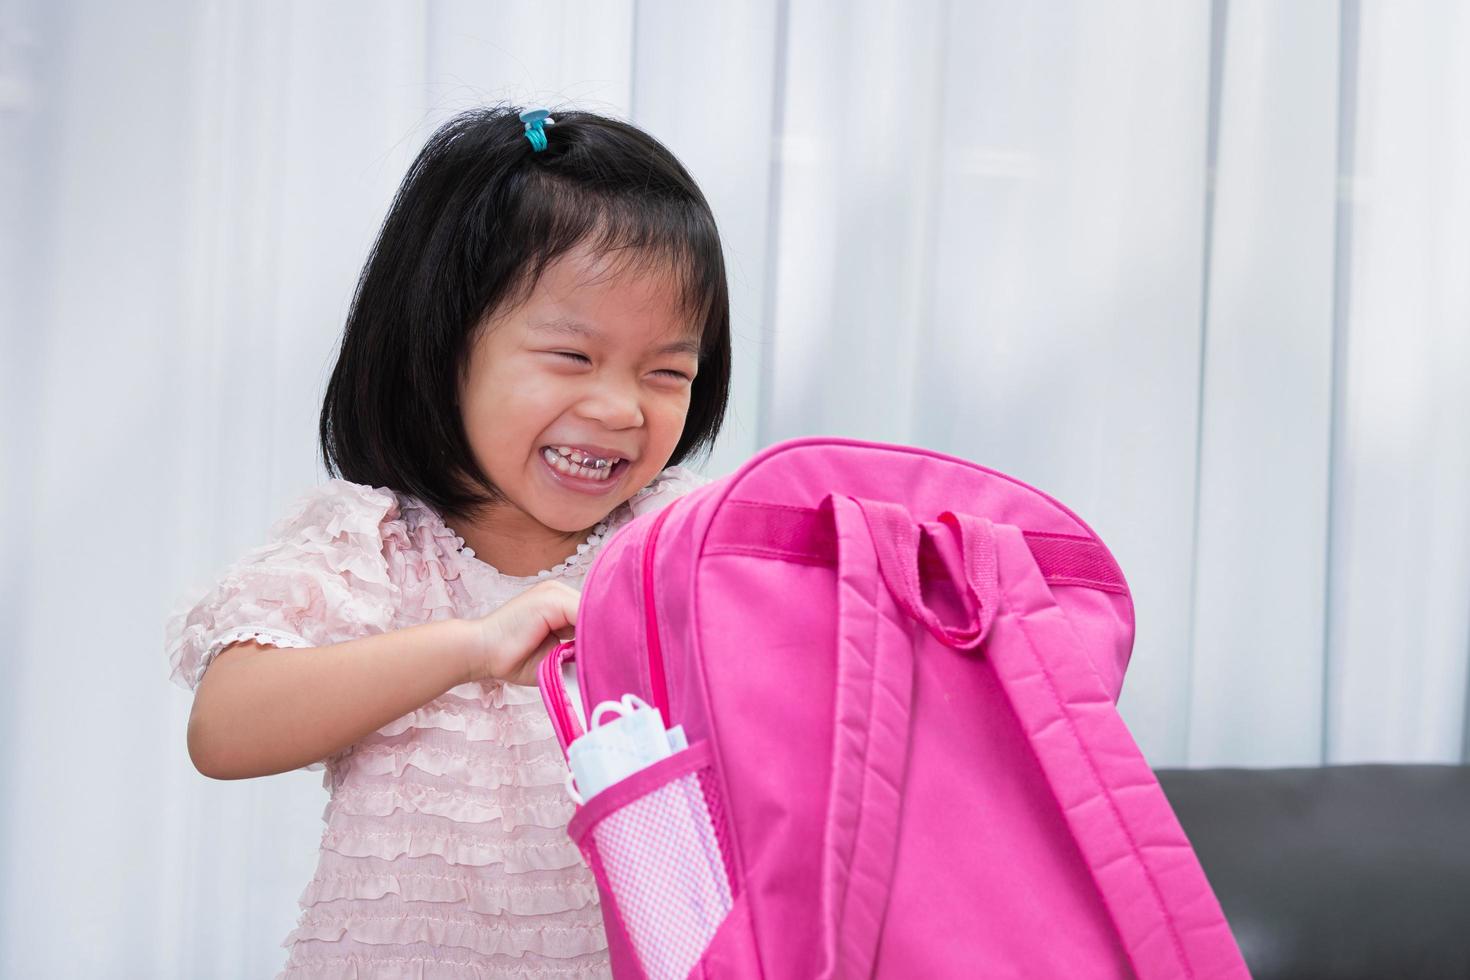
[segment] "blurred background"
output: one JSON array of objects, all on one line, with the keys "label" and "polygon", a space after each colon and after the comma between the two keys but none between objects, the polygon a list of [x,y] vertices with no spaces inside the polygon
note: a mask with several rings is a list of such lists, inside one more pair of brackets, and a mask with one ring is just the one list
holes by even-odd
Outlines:
[{"label": "blurred background", "polygon": [[994,467],[1060,498],[1095,529],[1120,561],[1137,602],[1137,643],[1119,708],[1155,767],[1466,761],[1470,649],[1470,84],[1470,5],[1444,0],[1111,0],[847,2],[267,2],[0,0],[0,436],[5,533],[0,840],[0,974],[18,977],[253,977],[273,975],[315,862],[325,795],[315,773],[216,783],[194,771],[184,745],[190,695],[168,682],[162,623],[179,597],[257,543],[291,500],[326,477],[317,459],[316,415],[357,275],[399,179],[432,129],[458,110],[489,102],[569,104],[630,119],[666,143],[701,183],[722,229],[731,281],[736,360],[731,421],[703,472],[723,476],[763,446],[794,436],[828,434],[921,445]]}]

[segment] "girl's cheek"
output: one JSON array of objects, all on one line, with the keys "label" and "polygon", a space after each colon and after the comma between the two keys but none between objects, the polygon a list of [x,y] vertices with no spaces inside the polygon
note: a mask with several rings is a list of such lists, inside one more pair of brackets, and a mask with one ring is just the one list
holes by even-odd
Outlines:
[{"label": "girl's cheek", "polygon": [[688,395],[676,396],[664,400],[660,414],[682,425],[684,420],[687,416],[691,401]]}]

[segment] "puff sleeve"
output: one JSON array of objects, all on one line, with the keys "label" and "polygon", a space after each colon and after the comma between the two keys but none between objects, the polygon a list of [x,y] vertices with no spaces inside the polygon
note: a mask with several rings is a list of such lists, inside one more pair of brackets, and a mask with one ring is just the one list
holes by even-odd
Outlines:
[{"label": "puff sleeve", "polygon": [[382,524],[398,517],[398,500],[392,492],[335,478],[300,497],[287,515],[269,529],[266,544],[252,550],[222,572],[212,586],[185,599],[168,618],[164,637],[172,681],[189,690],[195,690],[214,657],[228,644],[247,639],[279,647],[321,646],[390,630],[399,591],[389,575],[382,540]]}]

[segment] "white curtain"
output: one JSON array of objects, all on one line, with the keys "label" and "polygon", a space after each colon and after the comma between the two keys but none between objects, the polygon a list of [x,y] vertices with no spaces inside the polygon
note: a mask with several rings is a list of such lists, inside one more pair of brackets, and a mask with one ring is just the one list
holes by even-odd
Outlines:
[{"label": "white curtain", "polygon": [[189,695],[167,683],[161,624],[175,598],[254,544],[290,500],[321,479],[314,437],[319,400],[356,276],[399,178],[435,124],[484,101],[566,102],[630,118],[670,145],[708,193],[726,241],[735,328],[735,390],[729,427],[705,472],[721,476],[764,445],[798,435],[831,434],[923,445],[1003,470],[1067,502],[1118,556],[1136,599],[1139,633],[1120,708],[1154,766],[1464,760],[1470,625],[1470,66],[1470,10],[1456,2],[1228,0],[846,3],[263,2],[0,0],[0,228],[5,539],[1,975],[33,977],[261,977],[274,975],[315,859],[324,794],[312,773],[223,784],[197,775],[184,751]]}]

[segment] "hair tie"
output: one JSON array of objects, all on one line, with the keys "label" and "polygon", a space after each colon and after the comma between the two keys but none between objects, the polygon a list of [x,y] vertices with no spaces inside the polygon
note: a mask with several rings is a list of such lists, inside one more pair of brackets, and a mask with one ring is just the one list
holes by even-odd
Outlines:
[{"label": "hair tie", "polygon": [[535,152],[539,152],[547,149],[547,139],[543,127],[555,124],[555,120],[550,117],[549,110],[542,108],[533,108],[520,113],[519,118],[525,125],[526,136],[531,143]]}]

